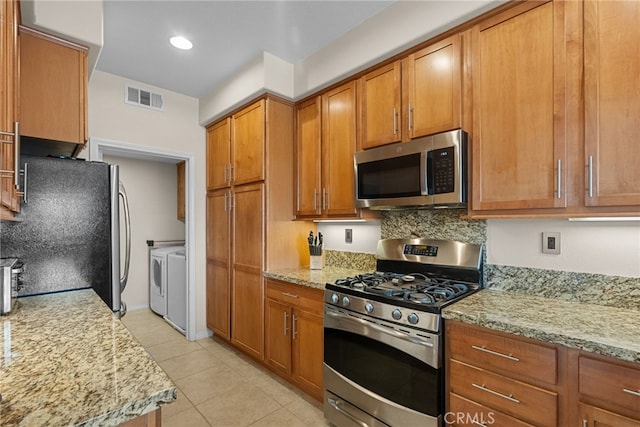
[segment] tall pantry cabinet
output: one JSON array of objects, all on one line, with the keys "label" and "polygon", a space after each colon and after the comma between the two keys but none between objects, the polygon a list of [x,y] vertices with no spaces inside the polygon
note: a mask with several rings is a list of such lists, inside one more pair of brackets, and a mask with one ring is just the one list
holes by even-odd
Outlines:
[{"label": "tall pantry cabinet", "polygon": [[305,223],[293,223],[293,106],[288,102],[269,96],[256,101],[207,128],[207,326],[218,336],[229,341],[246,353],[262,361],[264,346],[264,284],[263,271],[269,268],[295,267],[300,266],[306,229]]}]

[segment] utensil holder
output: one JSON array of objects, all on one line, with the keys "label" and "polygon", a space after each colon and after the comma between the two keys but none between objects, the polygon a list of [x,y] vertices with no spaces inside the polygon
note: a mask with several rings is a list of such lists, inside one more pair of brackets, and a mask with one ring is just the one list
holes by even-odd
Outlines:
[{"label": "utensil holder", "polygon": [[310,258],[310,269],[313,270],[321,270],[323,267],[322,255],[311,255]]}]

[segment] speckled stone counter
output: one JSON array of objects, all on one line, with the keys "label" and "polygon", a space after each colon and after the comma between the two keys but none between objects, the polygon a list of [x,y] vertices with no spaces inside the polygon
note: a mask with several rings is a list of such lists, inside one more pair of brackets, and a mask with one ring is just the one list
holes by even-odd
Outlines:
[{"label": "speckled stone counter", "polygon": [[311,270],[308,268],[298,268],[271,270],[264,273],[264,277],[321,289],[324,289],[326,283],[332,283],[339,279],[361,274],[367,271],[359,269],[326,266],[320,270]]},{"label": "speckled stone counter", "polygon": [[81,290],[19,299],[19,306],[8,316],[0,317],[0,391],[2,398],[0,405],[0,426],[60,426],[64,425],[113,426],[153,411],[161,405],[176,400],[176,388],[164,372],[92,290]]},{"label": "speckled stone counter", "polygon": [[531,338],[633,362],[640,363],[640,311],[572,301],[566,301],[497,290],[485,289],[443,309],[442,315],[445,318]]}]

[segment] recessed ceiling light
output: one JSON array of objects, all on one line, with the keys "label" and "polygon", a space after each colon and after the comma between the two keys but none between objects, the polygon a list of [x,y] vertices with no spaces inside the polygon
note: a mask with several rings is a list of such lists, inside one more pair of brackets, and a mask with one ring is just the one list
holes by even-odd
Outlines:
[{"label": "recessed ceiling light", "polygon": [[179,49],[188,50],[192,48],[193,46],[192,42],[185,38],[186,37],[179,36],[175,36],[170,38],[170,43],[175,47]]}]

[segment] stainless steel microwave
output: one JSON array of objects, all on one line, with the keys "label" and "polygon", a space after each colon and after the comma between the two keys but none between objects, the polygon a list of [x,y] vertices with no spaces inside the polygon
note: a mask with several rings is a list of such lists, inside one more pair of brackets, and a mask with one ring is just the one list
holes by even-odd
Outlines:
[{"label": "stainless steel microwave", "polygon": [[467,203],[468,161],[466,132],[459,129],[409,141],[380,147],[359,152],[354,155],[356,196],[356,206],[360,208],[381,209],[395,209],[403,207],[464,207]]}]

